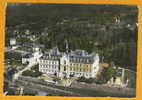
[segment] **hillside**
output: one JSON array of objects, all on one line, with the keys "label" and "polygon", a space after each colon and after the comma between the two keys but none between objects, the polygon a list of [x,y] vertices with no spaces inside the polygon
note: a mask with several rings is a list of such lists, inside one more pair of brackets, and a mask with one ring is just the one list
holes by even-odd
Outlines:
[{"label": "hillside", "polygon": [[[65,41],[67,40],[69,44],[69,48],[72,50],[77,49],[84,49],[90,52],[97,52],[100,56],[102,61],[110,63],[110,62],[114,62],[116,66],[119,66],[134,70],[136,71],[136,67],[137,35],[137,28],[136,24],[137,22],[138,10],[136,6],[117,5],[68,5],[63,5],[53,4],[49,5],[43,4],[38,4],[30,5],[23,4],[19,5],[8,5],[7,10],[6,27],[20,30],[22,35],[25,29],[30,29],[37,37],[41,37],[35,43],[45,44],[45,49],[49,49],[57,45],[61,51],[65,51]],[[7,32],[7,39],[13,36],[11,32]],[[46,33],[42,36],[41,33]],[[120,22],[116,21],[120,19]]]}]

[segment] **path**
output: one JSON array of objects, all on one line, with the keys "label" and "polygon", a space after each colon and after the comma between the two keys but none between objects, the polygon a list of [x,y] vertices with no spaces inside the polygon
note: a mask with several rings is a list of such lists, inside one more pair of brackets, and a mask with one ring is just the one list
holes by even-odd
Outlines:
[{"label": "path", "polygon": [[28,66],[24,68],[24,69],[20,71],[15,74],[14,75],[13,79],[15,80],[18,79],[19,76],[25,71],[29,69],[33,66],[37,64],[37,62],[31,62],[27,65]]}]

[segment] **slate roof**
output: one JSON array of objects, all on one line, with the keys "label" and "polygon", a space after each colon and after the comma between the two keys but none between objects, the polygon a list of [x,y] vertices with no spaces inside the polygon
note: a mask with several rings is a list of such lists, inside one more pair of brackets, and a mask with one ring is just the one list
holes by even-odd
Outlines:
[{"label": "slate roof", "polygon": [[23,58],[30,58],[34,56],[30,53],[28,53],[24,55]]},{"label": "slate roof", "polygon": [[61,55],[53,55],[49,54],[45,54],[39,59],[50,60],[58,60],[63,56]]},{"label": "slate roof", "polygon": [[74,62],[89,63],[93,63],[95,59],[96,55],[97,54],[91,53],[93,54],[88,54],[88,52],[84,50],[80,50],[72,51],[71,52],[67,54],[59,52],[58,48],[54,48],[52,49],[48,52],[47,52],[44,54],[43,55],[40,59],[49,60],[60,60],[61,57],[65,55],[69,57],[70,62]]}]

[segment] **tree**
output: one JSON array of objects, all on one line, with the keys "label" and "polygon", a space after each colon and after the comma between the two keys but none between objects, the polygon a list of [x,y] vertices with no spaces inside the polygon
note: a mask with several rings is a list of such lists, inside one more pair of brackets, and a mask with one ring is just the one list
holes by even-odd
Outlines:
[{"label": "tree", "polygon": [[113,77],[115,77],[116,73],[116,69],[114,69],[114,64],[115,63],[111,62],[109,67],[104,69],[102,74],[104,81],[105,82],[106,82],[112,78]]},{"label": "tree", "polygon": [[23,72],[22,75],[27,76],[32,76],[32,74],[33,72],[29,70],[27,70]]},{"label": "tree", "polygon": [[8,91],[9,87],[9,83],[5,81],[4,82],[4,92]]},{"label": "tree", "polygon": [[22,75],[25,76],[37,77],[42,75],[42,72],[36,71],[35,72],[30,70],[27,70],[23,72]]}]

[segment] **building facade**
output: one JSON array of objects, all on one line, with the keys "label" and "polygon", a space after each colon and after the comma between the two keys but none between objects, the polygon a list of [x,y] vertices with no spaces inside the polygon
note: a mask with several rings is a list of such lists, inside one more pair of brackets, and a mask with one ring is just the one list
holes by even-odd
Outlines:
[{"label": "building facade", "polygon": [[98,54],[93,54],[95,53],[89,54],[84,50],[77,50],[69,52],[60,52],[57,47],[56,47],[43,54],[43,55],[39,60],[39,71],[47,74],[56,75],[59,77],[68,77],[72,76],[79,77],[83,76],[87,78],[95,78],[99,69],[99,58]]}]

